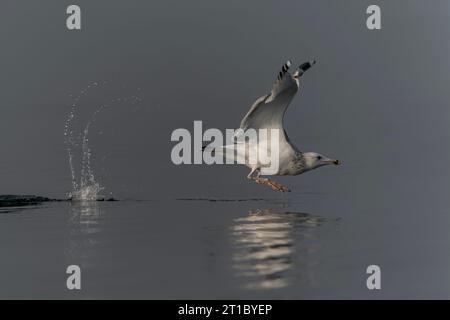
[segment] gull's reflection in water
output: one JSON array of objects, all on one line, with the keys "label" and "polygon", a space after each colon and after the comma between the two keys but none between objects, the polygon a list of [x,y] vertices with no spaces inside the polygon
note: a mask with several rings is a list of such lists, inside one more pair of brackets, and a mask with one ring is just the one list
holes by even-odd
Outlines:
[{"label": "gull's reflection in water", "polygon": [[100,223],[101,213],[101,209],[97,201],[74,201],[70,203],[69,221],[70,237],[69,241],[68,256],[75,262],[85,267],[92,263],[92,259],[95,254],[95,248],[99,242],[98,235],[101,230]]},{"label": "gull's reflection in water", "polygon": [[[245,217],[236,219],[232,229],[232,237],[235,251],[234,256],[234,268],[238,276],[242,276],[245,281],[244,287],[250,289],[268,289],[288,287],[295,278],[291,271],[295,268],[311,268],[316,262],[311,256],[318,248],[318,242],[314,231],[325,221],[321,218],[304,213],[279,211],[272,209],[258,209]],[[295,263],[303,255],[308,256],[308,262],[299,266]],[[296,270],[302,273],[307,276],[308,270]]]}]

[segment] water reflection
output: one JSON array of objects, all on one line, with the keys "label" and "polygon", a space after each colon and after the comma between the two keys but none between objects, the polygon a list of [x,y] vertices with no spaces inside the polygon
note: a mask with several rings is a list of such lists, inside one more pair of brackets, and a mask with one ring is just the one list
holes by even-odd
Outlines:
[{"label": "water reflection", "polygon": [[[323,218],[304,213],[279,211],[270,209],[259,209],[244,217],[236,219],[232,229],[232,237],[235,250],[234,255],[234,267],[236,274],[244,279],[244,287],[251,289],[265,289],[282,288],[291,284],[296,277],[292,269],[309,269],[317,263],[311,256],[318,248],[318,243],[315,231],[324,222]],[[302,256],[308,259],[307,263],[300,263]],[[308,275],[308,270],[300,270],[304,275]]]},{"label": "water reflection", "polygon": [[69,229],[69,240],[68,257],[77,264],[82,265],[85,267],[92,263],[92,259],[95,255],[96,246],[100,243],[98,236],[101,231],[101,208],[97,201],[74,201],[70,203],[69,221],[68,219]]}]

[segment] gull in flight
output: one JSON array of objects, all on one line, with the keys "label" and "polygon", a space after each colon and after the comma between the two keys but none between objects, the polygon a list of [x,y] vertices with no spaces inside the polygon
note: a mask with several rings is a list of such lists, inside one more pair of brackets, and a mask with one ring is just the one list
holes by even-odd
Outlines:
[{"label": "gull in flight", "polygon": [[[306,62],[301,64],[292,75],[289,71],[292,62],[287,61],[282,67],[279,73],[270,93],[257,99],[252,106],[241,122],[240,127],[237,131],[234,138],[238,138],[233,144],[217,147],[214,150],[221,153],[226,157],[230,155],[239,157],[242,163],[248,166],[252,170],[247,177],[257,183],[266,185],[277,191],[284,192],[290,191],[288,187],[267,178],[260,177],[263,175],[278,175],[282,176],[291,175],[298,175],[317,168],[328,165],[338,165],[339,161],[325,156],[315,152],[302,152],[291,142],[283,126],[283,119],[288,107],[298,91],[299,87],[299,80],[304,74],[309,69],[315,64],[315,61]],[[239,137],[250,129],[261,132],[260,128],[279,131],[277,144],[279,148],[273,149],[273,142],[268,142],[268,138],[263,138],[259,137],[255,142],[239,140]],[[254,150],[259,156],[261,151],[265,151],[267,155],[276,150],[278,151],[278,162],[277,169],[273,172],[268,173],[263,170],[268,166],[267,162],[260,159],[256,161],[249,161],[248,150]],[[244,143],[245,147],[241,147]]]}]

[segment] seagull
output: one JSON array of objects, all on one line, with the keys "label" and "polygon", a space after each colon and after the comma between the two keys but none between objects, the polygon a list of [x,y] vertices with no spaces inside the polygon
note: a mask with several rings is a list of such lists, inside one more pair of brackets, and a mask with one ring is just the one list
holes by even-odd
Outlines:
[{"label": "seagull", "polygon": [[[277,76],[270,93],[261,97],[256,100],[240,123],[240,128],[236,131],[234,143],[214,148],[215,151],[220,153],[226,157],[235,156],[251,169],[247,178],[257,183],[269,186],[275,191],[286,192],[290,191],[288,187],[267,178],[261,177],[261,175],[295,176],[326,165],[339,165],[339,160],[333,159],[315,152],[302,152],[291,142],[284,128],[283,121],[286,110],[297,93],[299,88],[299,80],[304,74],[309,69],[317,62],[314,60],[302,63],[292,75],[289,70],[292,64],[289,59],[282,67]],[[247,141],[240,139],[250,129],[260,132],[261,129],[278,129],[279,133],[278,138],[278,163],[277,170],[268,174],[263,170],[268,166],[267,162],[259,161],[250,161],[248,154],[245,150],[252,150],[256,152],[266,151],[269,155],[272,151],[272,144],[267,142],[267,138]]]}]

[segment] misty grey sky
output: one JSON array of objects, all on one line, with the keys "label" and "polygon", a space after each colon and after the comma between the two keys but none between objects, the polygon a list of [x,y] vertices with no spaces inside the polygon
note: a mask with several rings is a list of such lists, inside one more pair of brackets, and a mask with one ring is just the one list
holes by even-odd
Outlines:
[{"label": "misty grey sky", "polygon": [[61,197],[70,189],[70,175],[62,130],[74,95],[94,81],[111,81],[103,89],[94,91],[79,102],[79,114],[88,115],[105,101],[137,93],[144,100],[137,106],[120,103],[102,113],[91,132],[92,163],[96,176],[109,192],[118,197],[150,198],[167,197],[271,194],[270,190],[257,187],[244,181],[248,169],[243,167],[174,166],[170,161],[170,132],[179,127],[192,128],[193,120],[203,120],[205,127],[235,128],[255,99],[269,91],[279,69],[286,59],[292,59],[295,65],[312,58],[319,62],[303,79],[301,90],[288,111],[286,125],[290,136],[301,150],[319,152],[341,159],[344,165],[339,170],[325,169],[301,177],[280,179],[287,184],[299,183],[298,187],[324,191],[341,187],[349,196],[357,186],[367,185],[371,188],[401,190],[403,184],[417,184],[417,190],[434,188],[436,199],[448,192],[448,146],[449,30],[447,1],[395,1],[376,1],[382,8],[382,31],[367,31],[365,10],[372,1],[75,1],[82,8],[82,31],[68,31],[65,26],[65,9],[73,1],[7,1],[3,2],[0,17],[0,31],[2,38],[0,86],[0,140],[2,148],[0,160],[0,193],[27,193]]}]

